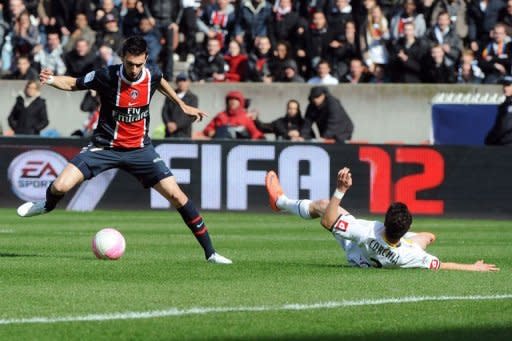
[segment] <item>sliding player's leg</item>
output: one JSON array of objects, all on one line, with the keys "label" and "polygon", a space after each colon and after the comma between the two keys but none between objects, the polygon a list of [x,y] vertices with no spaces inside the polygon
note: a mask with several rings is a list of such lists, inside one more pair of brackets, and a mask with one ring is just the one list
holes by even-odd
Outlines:
[{"label": "sliding player's leg", "polygon": [[177,210],[180,214],[183,220],[192,232],[203,249],[207,260],[212,263],[223,264],[231,264],[232,261],[222,256],[216,252],[214,248],[206,226],[202,217],[194,204],[181,189],[173,176],[169,176],[159,181],[153,188],[157,191],[169,201]]},{"label": "sliding player's leg", "polygon": [[[296,215],[304,219],[314,219],[323,216],[330,200],[325,199],[312,201],[307,199],[300,200],[296,199],[289,199],[283,191],[280,184],[279,179],[274,171],[269,171],[266,176],[266,188],[269,195],[269,204],[274,211],[285,211]],[[340,207],[338,208],[339,214],[350,214],[344,208]]]},{"label": "sliding player's leg", "polygon": [[81,170],[71,163],[69,163],[59,175],[48,187],[46,191],[46,197],[44,201],[27,202],[18,207],[17,214],[21,217],[30,217],[47,213],[53,210],[66,193],[84,180],[84,175]]}]

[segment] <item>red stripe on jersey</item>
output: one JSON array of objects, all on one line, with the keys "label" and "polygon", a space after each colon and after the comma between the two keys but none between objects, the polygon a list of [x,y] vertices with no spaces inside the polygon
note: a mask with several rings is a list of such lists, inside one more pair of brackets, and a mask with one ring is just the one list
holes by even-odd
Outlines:
[{"label": "red stripe on jersey", "polygon": [[[151,89],[151,76],[149,70],[144,69],[140,80],[133,82],[127,81],[122,75],[122,66],[119,71],[119,80],[116,98],[116,106],[120,108],[139,108],[149,105]],[[116,127],[113,141],[111,143],[112,147],[125,148],[138,148],[143,147],[144,139],[146,132],[147,119],[142,119],[131,123],[116,121]]]},{"label": "red stripe on jersey", "polygon": [[138,121],[132,123],[118,122],[116,126],[116,131],[113,143],[113,147],[124,148],[138,148],[143,147],[143,142],[146,129],[146,119]]}]

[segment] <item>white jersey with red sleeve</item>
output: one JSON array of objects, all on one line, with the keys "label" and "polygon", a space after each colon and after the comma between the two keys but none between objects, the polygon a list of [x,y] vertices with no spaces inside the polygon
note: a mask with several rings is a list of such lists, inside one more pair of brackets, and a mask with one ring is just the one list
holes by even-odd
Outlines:
[{"label": "white jersey with red sleeve", "polygon": [[346,252],[347,260],[353,265],[361,267],[406,268],[424,268],[436,270],[441,266],[439,259],[425,252],[420,246],[406,238],[401,238],[400,242],[394,246],[389,244],[384,237],[384,224],[380,222],[357,219],[351,215],[340,215],[332,227],[332,234]]}]

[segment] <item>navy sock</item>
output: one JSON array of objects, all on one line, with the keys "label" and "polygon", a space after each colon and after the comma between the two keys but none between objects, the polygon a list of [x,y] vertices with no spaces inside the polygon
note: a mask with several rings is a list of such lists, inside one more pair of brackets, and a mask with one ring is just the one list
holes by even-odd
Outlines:
[{"label": "navy sock", "polygon": [[46,200],[45,207],[48,212],[52,211],[56,206],[59,201],[65,196],[63,195],[57,195],[52,193],[51,189],[53,182],[48,186],[48,187],[46,191]]},{"label": "navy sock", "polygon": [[205,224],[203,220],[195,206],[190,199],[185,205],[177,209],[186,224],[195,236],[197,240],[204,250],[206,258],[207,259],[215,252]]}]

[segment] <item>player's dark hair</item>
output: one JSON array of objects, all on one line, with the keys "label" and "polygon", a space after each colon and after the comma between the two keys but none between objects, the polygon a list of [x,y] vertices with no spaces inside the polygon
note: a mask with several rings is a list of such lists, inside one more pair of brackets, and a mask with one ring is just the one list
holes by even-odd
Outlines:
[{"label": "player's dark hair", "polygon": [[394,241],[400,239],[409,229],[412,223],[412,216],[407,206],[403,203],[399,202],[394,202],[396,203],[391,204],[386,213],[384,225],[385,225],[385,233],[386,237]]},{"label": "player's dark hair", "polygon": [[126,54],[130,54],[136,56],[138,56],[142,54],[148,54],[148,48],[147,43],[143,37],[141,36],[133,36],[127,39],[126,39],[122,47],[122,56],[126,56]]}]

